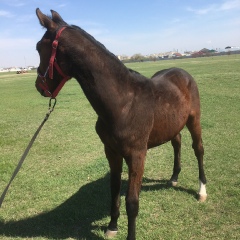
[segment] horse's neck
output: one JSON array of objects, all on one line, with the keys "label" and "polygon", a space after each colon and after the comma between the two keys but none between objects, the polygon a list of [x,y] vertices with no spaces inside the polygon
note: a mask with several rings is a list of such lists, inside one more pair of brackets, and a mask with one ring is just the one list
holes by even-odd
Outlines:
[{"label": "horse's neck", "polygon": [[124,106],[129,101],[131,101],[132,93],[131,89],[129,85],[129,81],[131,81],[132,76],[126,67],[113,56],[109,53],[104,51],[104,49],[100,49],[99,52],[93,51],[93,53],[90,52],[84,59],[81,59],[75,68],[77,72],[75,77],[80,84],[86,96],[98,115],[103,116],[101,117],[111,118],[119,114]]}]

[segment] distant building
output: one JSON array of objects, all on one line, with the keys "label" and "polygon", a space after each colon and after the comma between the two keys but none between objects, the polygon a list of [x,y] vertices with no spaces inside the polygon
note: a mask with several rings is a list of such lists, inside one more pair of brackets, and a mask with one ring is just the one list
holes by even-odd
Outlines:
[{"label": "distant building", "polygon": [[9,72],[12,72],[21,71],[21,68],[17,67],[11,67],[10,69],[9,67]]},{"label": "distant building", "polygon": [[117,55],[117,58],[122,61],[125,60],[131,59],[130,58],[130,57],[126,55]]},{"label": "distant building", "polygon": [[240,50],[240,47],[232,46],[229,46],[225,47],[225,50],[228,51],[235,51]]},{"label": "distant building", "polygon": [[182,57],[182,54],[177,52],[173,53],[172,56],[173,58],[177,58]]}]

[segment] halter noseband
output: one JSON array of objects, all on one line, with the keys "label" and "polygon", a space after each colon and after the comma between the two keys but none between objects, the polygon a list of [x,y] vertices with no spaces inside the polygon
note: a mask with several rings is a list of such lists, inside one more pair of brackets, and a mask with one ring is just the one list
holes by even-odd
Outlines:
[{"label": "halter noseband", "polygon": [[[58,94],[61,89],[66,82],[66,81],[70,79],[71,77],[63,73],[63,72],[58,64],[56,60],[56,53],[58,45],[58,40],[62,32],[66,27],[65,25],[64,27],[60,28],[57,33],[55,39],[52,43],[52,51],[48,66],[46,71],[44,75],[41,75],[38,67],[38,77],[42,78],[41,79],[41,83],[39,83],[40,88],[42,89],[47,97],[55,98]],[[57,71],[63,78],[60,83],[57,87],[53,93],[51,93],[47,84],[46,79],[47,74],[48,74],[50,79],[53,79],[53,67],[55,67]]]}]

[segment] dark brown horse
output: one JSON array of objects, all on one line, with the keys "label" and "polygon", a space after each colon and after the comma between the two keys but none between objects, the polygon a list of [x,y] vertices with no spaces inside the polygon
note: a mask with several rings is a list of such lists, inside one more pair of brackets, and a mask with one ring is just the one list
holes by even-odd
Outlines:
[{"label": "dark brown horse", "polygon": [[134,71],[128,69],[112,54],[101,44],[79,27],[68,25],[57,12],[51,11],[52,17],[46,16],[38,8],[36,12],[41,25],[48,30],[37,44],[37,49],[40,56],[40,64],[38,70],[38,76],[36,80],[36,88],[42,95],[54,98],[67,80],[73,77],[79,82],[85,94],[98,116],[96,131],[104,145],[105,153],[109,163],[111,180],[111,218],[106,234],[109,238],[117,233],[117,222],[119,215],[121,178],[123,159],[127,162],[129,171],[128,187],[126,197],[126,209],[128,217],[128,240],[136,239],[135,229],[139,206],[139,194],[141,186],[147,149],[158,146],[170,140],[174,150],[174,162],[173,173],[169,183],[175,186],[181,169],[180,162],[181,138],[180,132],[186,124],[191,134],[193,142],[192,146],[198,161],[200,186],[199,195],[199,200],[204,201],[207,197],[205,185],[206,181],[203,166],[203,156],[204,152],[201,137],[200,114],[200,102],[197,86],[193,78],[184,70],[175,68],[167,69],[158,72],[149,79]]}]

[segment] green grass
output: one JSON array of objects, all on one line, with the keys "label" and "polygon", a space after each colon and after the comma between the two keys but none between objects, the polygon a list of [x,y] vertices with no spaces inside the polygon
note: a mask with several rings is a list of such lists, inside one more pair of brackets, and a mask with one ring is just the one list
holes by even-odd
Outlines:
[{"label": "green grass", "polygon": [[[175,66],[187,70],[197,81],[201,97],[203,136],[205,151],[205,166],[208,183],[207,187],[208,195],[207,201],[201,204],[196,201],[196,194],[198,187],[198,175],[197,162],[191,147],[191,137],[185,128],[182,132],[182,170],[177,188],[166,188],[166,181],[172,175],[173,151],[169,143],[148,152],[140,200],[140,210],[137,222],[137,239],[147,240],[158,239],[170,240],[203,239],[239,239],[240,210],[239,168],[240,123],[239,119],[240,107],[240,55],[229,56],[126,64],[127,66],[149,77],[159,70]],[[18,175],[12,184],[0,211],[0,239],[8,240],[13,239],[104,239],[104,232],[109,220],[109,167],[103,151],[103,147],[94,129],[97,117],[83,93],[77,82],[73,79],[65,85],[58,97],[58,101],[54,111],[40,133]],[[1,73],[0,78],[1,113],[0,124],[0,192],[2,192],[28,143],[47,112],[49,100],[40,96],[34,85],[36,72],[21,75]],[[127,220],[124,201],[127,176],[127,169],[124,165],[121,215],[119,219],[119,232],[116,239],[125,239],[127,232]]]}]

